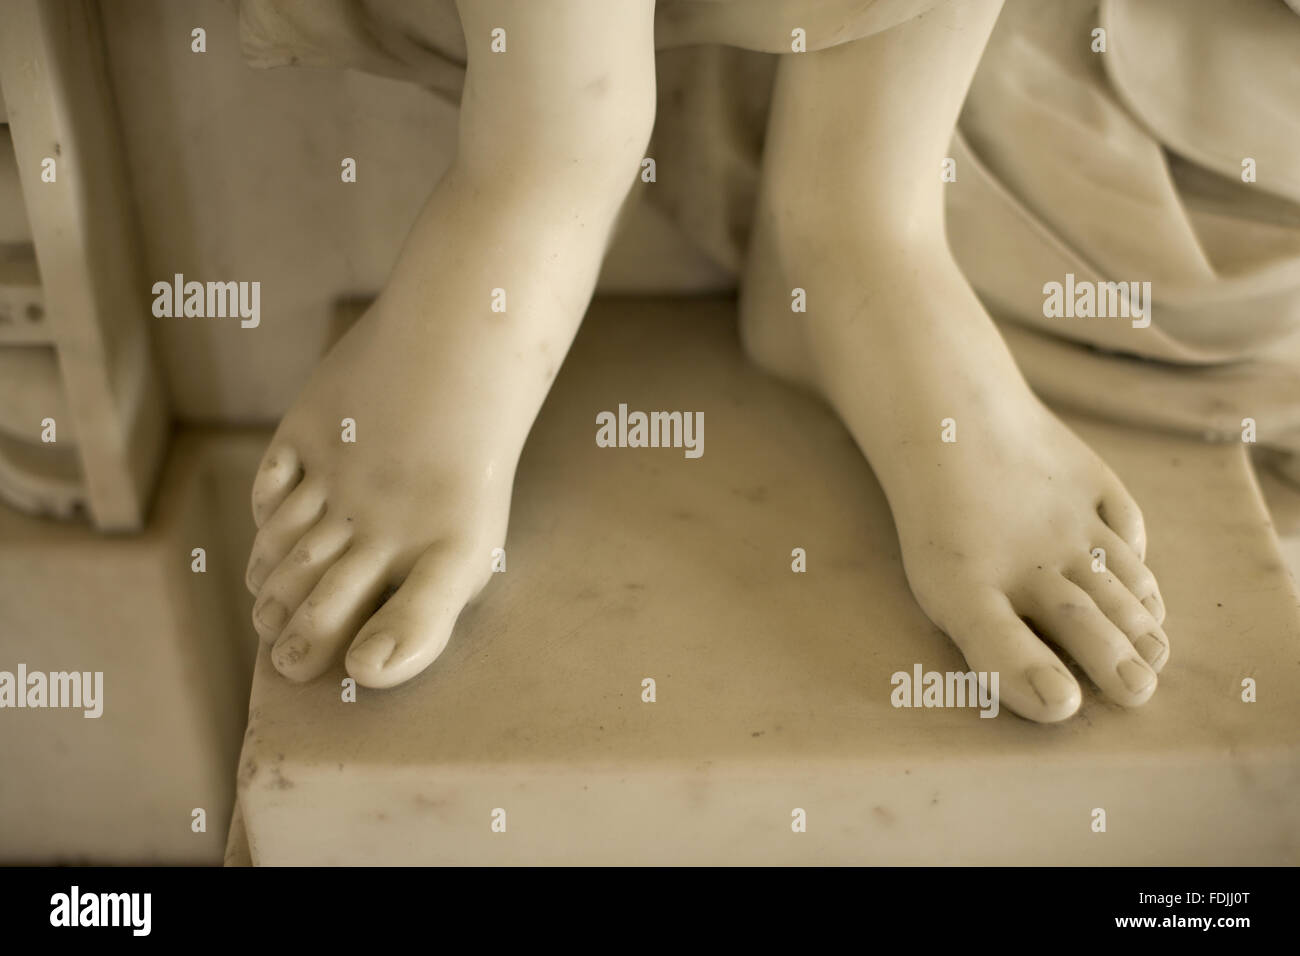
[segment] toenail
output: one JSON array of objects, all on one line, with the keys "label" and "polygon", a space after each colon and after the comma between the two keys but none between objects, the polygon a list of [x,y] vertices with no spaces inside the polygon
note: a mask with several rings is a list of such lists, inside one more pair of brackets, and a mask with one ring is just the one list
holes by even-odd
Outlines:
[{"label": "toenail", "polygon": [[396,647],[396,641],[389,633],[377,632],[369,637],[363,642],[350,650],[348,656],[353,662],[377,669],[383,668],[391,656]]},{"label": "toenail", "polygon": [[1054,706],[1067,702],[1075,696],[1075,688],[1073,682],[1049,666],[1039,666],[1026,671],[1026,676],[1031,686],[1045,705]]},{"label": "toenail", "polygon": [[1148,688],[1155,681],[1155,675],[1147,665],[1135,660],[1122,660],[1117,667],[1117,672],[1125,685],[1132,693],[1137,694]]},{"label": "toenail", "polygon": [[1149,633],[1140,637],[1134,641],[1134,646],[1152,668],[1156,668],[1166,657],[1168,650],[1166,643],[1153,633]]},{"label": "toenail", "polygon": [[273,662],[278,669],[282,670],[297,664],[306,656],[310,649],[310,643],[301,639],[295,634],[281,639],[273,648],[272,652]]},{"label": "toenail", "polygon": [[277,631],[284,626],[289,616],[287,608],[275,599],[266,599],[259,602],[255,610],[255,614],[259,623],[270,630]]}]

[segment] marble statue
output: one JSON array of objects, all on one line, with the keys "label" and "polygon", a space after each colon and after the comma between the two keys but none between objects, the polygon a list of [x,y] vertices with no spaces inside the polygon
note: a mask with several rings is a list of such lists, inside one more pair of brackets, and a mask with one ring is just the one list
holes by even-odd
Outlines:
[{"label": "marble statue", "polygon": [[[998,65],[979,67],[1002,0],[885,0],[808,5],[779,0],[459,0],[459,34],[448,3],[363,5],[245,0],[244,15],[265,63],[331,61],[410,78],[461,97],[458,157],[428,199],[379,298],[324,359],[275,433],[252,488],[257,535],[247,570],[255,626],[284,677],[309,681],[339,662],[364,687],[394,687],[426,669],[446,646],[460,613],[490,582],[493,550],[505,547],[513,477],[523,444],[592,297],[598,271],[656,123],[656,50],[706,43],[773,55],[760,161],[735,214],[747,228],[715,231],[738,276],[742,344],[755,364],[820,396],[836,412],[879,478],[894,516],[908,581],[919,606],[960,648],[973,671],[999,673],[1001,704],[1030,721],[1061,721],[1077,711],[1084,691],[1062,658],[1070,658],[1108,700],[1130,708],[1149,701],[1171,653],[1159,583],[1144,563],[1147,541],[1140,508],[1113,473],[1032,391],[992,317],[1116,351],[1182,362],[1235,360],[1293,332],[1297,320],[1295,222],[1283,215],[1221,233],[1268,247],[1283,264],[1226,277],[1186,228],[1176,191],[1159,175],[1106,178],[1137,155],[1154,164],[1161,145],[1138,127],[1108,126],[1111,165],[1068,166],[1074,145],[1056,138],[1023,150],[995,134],[1024,114],[998,114]],[[1017,245],[968,216],[950,247],[944,205],[976,164],[1067,235],[1101,273],[1036,272],[1037,282],[1133,281],[1124,316],[1066,320],[1034,301],[1004,303],[996,294],[999,263],[1013,272]],[[1052,4],[1058,27],[1076,17],[1074,105],[1083,117],[1100,116],[1085,16],[1097,3]],[[1008,12],[1017,31],[994,45],[1004,64],[1034,67],[1034,47],[1015,38],[1044,35],[1042,5],[1020,4]],[[1235,282],[1242,321],[1225,333],[1201,306],[1207,290]],[[1280,122],[1256,150],[1295,170],[1294,127]],[[1233,124],[1223,123],[1219,166],[1234,156]],[[1280,0],[1271,3],[1292,31],[1300,22]],[[1181,322],[1163,323],[1163,302],[1183,309]],[[1133,227],[1101,213],[1125,208]],[[356,29],[366,15],[385,29]],[[1046,175],[1043,155],[1064,171]]]}]

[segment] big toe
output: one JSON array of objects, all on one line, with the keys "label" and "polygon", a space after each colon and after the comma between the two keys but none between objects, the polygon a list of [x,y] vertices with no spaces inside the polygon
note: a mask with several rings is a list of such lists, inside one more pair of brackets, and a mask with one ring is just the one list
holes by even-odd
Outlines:
[{"label": "big toe", "polygon": [[445,648],[457,618],[481,582],[481,576],[474,573],[474,555],[435,545],[424,552],[401,586],[364,626],[345,657],[348,673],[364,686],[379,688],[391,687],[406,681],[426,668]]},{"label": "big toe", "polygon": [[997,697],[1000,705],[1027,719],[1039,722],[1057,722],[1074,714],[1081,702],[1081,692],[1076,680],[1052,651],[1021,619],[1006,596],[998,591],[981,595],[959,614],[960,625],[948,631],[962,651],[970,667],[978,673],[997,676]]}]

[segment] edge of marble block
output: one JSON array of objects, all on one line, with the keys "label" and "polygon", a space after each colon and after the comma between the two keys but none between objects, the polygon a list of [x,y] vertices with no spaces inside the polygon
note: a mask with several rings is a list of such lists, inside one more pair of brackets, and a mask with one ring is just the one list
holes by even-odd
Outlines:
[{"label": "edge of marble block", "polygon": [[223,865],[227,867],[252,867],[252,861],[240,806],[237,799],[234,805],[228,830]]},{"label": "edge of marble block", "polygon": [[[1295,588],[1284,567],[1245,451],[1065,416],[1141,500],[1152,528],[1151,566],[1165,586],[1176,659],[1153,703],[1132,713],[1101,701],[1089,685],[1078,716],[1049,728],[1010,717],[984,722],[970,712],[889,711],[888,672],[907,661],[964,669],[952,643],[927,622],[906,591],[886,503],[860,454],[827,410],[747,366],[740,357],[730,303],[647,303],[596,303],[561,375],[539,418],[517,482],[510,545],[511,568],[541,567],[542,574],[510,575],[461,620],[444,657],[410,683],[337,710],[341,667],[306,685],[289,685],[259,656],[240,774],[240,799],[254,862],[285,863],[1283,863],[1300,861],[1300,669]],[[717,449],[683,473],[669,458],[602,453],[591,444],[589,410],[609,396],[707,409]],[[789,566],[766,561],[792,533],[818,541],[820,574],[758,614],[745,609],[789,587]],[[626,670],[667,670],[663,701],[647,713]],[[1266,695],[1254,706],[1237,701],[1236,679],[1263,670]],[[613,665],[576,646],[598,648],[616,631],[629,651]],[[1111,814],[1108,834],[1092,834],[1089,813],[1100,802]],[[675,343],[664,361],[646,359],[649,337]],[[808,833],[790,833],[791,808],[809,810]],[[506,808],[508,832],[492,833],[489,814]],[[515,608],[545,607],[547,620],[518,618]],[[578,571],[568,577],[545,573],[557,560]],[[625,588],[654,579],[651,600]],[[734,693],[740,659],[745,682],[758,690]],[[691,624],[701,613],[712,623],[705,634]],[[813,642],[794,654],[788,637]],[[614,517],[620,532],[603,552]],[[703,529],[676,519],[689,511]],[[717,553],[716,540],[741,546]]]},{"label": "edge of marble block", "polygon": [[[255,704],[241,766],[241,802],[255,805],[259,826],[249,834],[249,859],[280,864],[754,864],[1215,865],[1296,864],[1300,854],[1300,766],[1296,744],[1244,754],[1233,754],[1232,729],[1170,755],[1140,748],[1116,756],[1093,749],[1060,757],[1037,748],[1031,758],[1038,774],[1026,776],[1023,753],[1003,758],[990,749],[964,762],[920,752],[910,760],[893,751],[859,766],[854,760],[792,757],[709,761],[642,758],[573,764],[457,760],[440,766],[386,767],[344,743],[348,764],[326,765],[318,747],[303,762],[278,750],[291,735],[262,746]],[[1187,444],[1187,454],[1213,460],[1241,494],[1224,519],[1277,552],[1252,469],[1243,451]],[[1284,592],[1283,601],[1296,606],[1296,591],[1278,559],[1261,573],[1263,587]],[[333,690],[294,687],[287,693],[308,710]],[[1143,439],[1102,424],[1075,420],[1078,431],[1111,431],[1110,442]],[[1092,833],[1090,810],[1102,803],[1113,822],[1107,834]],[[283,690],[264,650],[255,682]],[[791,834],[789,811],[798,805],[809,812],[808,833]],[[507,808],[507,834],[490,831],[489,810]],[[1090,721],[1102,705],[1090,699],[1077,721]],[[264,772],[255,782],[248,761],[261,761]],[[1018,782],[1008,793],[1001,768]],[[844,807],[861,804],[861,813],[844,814]],[[1272,805],[1266,819],[1253,811]]]},{"label": "edge of marble block", "polygon": [[[1152,789],[1149,762],[1129,761],[1067,766],[1041,760],[1037,782],[1008,791],[999,774],[999,762],[982,759],[962,763],[864,766],[838,762],[715,768],[646,767],[585,771],[520,765],[440,768],[436,788],[395,773],[368,773],[364,781],[335,779],[323,768],[316,786],[300,774],[290,782],[317,793],[329,792],[331,803],[259,800],[261,835],[250,856],[296,865],[1119,865],[1293,865],[1300,861],[1300,810],[1292,802],[1275,824],[1263,828],[1244,808],[1261,787],[1279,794],[1294,793],[1295,777],[1264,765],[1243,776],[1223,774],[1207,789],[1202,766],[1159,766],[1161,788]],[[1107,833],[1093,833],[1091,810],[1102,803],[1111,820]],[[490,810],[506,809],[507,832],[492,832]],[[807,813],[807,832],[791,832],[792,811],[798,807]],[[1195,792],[1195,805],[1178,797]]]}]

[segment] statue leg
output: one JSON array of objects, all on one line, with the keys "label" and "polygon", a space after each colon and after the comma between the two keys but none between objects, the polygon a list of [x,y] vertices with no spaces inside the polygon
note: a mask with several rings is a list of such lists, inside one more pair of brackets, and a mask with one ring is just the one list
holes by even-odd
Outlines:
[{"label": "statue leg", "polygon": [[1138,508],[1111,469],[1032,395],[995,327],[949,254],[944,234],[941,167],[964,96],[999,9],[998,0],[952,0],[885,32],[823,51],[785,56],[779,71],[766,143],[756,228],[742,291],[742,339],[760,365],[818,392],[834,407],[871,463],[895,517],[908,582],[923,611],[959,645],[973,671],[998,672],[1001,703],[1025,717],[1047,722],[1070,716],[1082,700],[1079,686],[1048,643],[1072,657],[1108,697],[1128,707],[1147,701],[1168,654],[1162,599],[1145,561],[1145,532]]},{"label": "statue leg", "polygon": [[490,579],[494,549],[504,546],[512,483],[522,446],[586,310],[617,212],[636,175],[655,115],[653,0],[613,3],[603,0],[465,0],[459,5],[469,51],[456,161],[429,197],[378,300],[321,363],[277,430],[254,484],[253,507],[259,530],[249,564],[248,584],[257,597],[253,620],[281,674],[302,681],[323,673],[346,650],[347,671],[363,686],[389,687],[416,675],[440,653],[460,612]]}]

